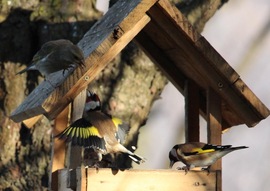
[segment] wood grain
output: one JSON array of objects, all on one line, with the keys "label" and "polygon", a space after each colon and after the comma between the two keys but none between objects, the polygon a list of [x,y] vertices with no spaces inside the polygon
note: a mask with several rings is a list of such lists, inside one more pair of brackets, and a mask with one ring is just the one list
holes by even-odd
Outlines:
[{"label": "wood grain", "polygon": [[[53,190],[57,190],[58,184],[57,186],[58,180],[58,175],[57,170],[62,169],[65,167],[65,161],[66,151],[65,153],[66,144],[63,140],[55,139],[53,139],[53,142],[51,156],[51,162],[50,175],[51,181],[49,181],[49,185],[52,189]],[[67,126],[69,121],[69,113],[70,107],[66,107],[56,118],[54,122],[53,135],[54,136],[58,134],[64,130]]]},{"label": "wood grain", "polygon": [[77,176],[76,180],[72,181],[77,181],[77,185],[76,190],[81,190],[85,191],[87,190],[96,191],[94,190],[127,191],[133,190],[140,191],[165,191],[163,190],[177,191],[181,190],[186,191],[194,190],[195,191],[206,191],[204,190],[212,191],[216,191],[216,172],[211,172],[208,176],[206,172],[200,172],[190,171],[186,175],[184,171],[172,170],[134,170],[136,169],[121,171],[113,171],[110,169],[101,169],[97,170],[92,168],[86,169],[82,168],[76,170]]},{"label": "wood grain", "polygon": [[[221,99],[220,97],[213,89],[209,88],[207,92],[207,131],[208,138],[207,136],[208,142],[208,143],[217,145],[221,145],[222,143],[222,127],[221,104]],[[214,164],[210,167],[214,170],[221,170],[222,165],[221,164],[221,159]]]},{"label": "wood grain", "polygon": [[199,113],[200,105],[199,100],[200,102],[199,95],[199,88],[196,83],[195,83],[191,80],[186,80],[184,95],[185,95],[185,132],[186,142],[199,142],[200,140],[200,132]]},{"label": "wood grain", "polygon": [[[220,96],[212,89],[210,87],[207,91],[207,135],[208,143],[212,144],[221,145],[222,143],[222,123],[221,104],[221,100]],[[221,191],[222,189],[222,159],[218,159],[212,166],[211,164],[211,170],[213,170],[217,172],[216,177],[217,185],[216,189],[217,191]]]},{"label": "wood grain", "polygon": [[24,120],[23,123],[26,127],[31,128],[35,125],[38,120],[43,116],[41,115],[37,115],[37,116]]}]

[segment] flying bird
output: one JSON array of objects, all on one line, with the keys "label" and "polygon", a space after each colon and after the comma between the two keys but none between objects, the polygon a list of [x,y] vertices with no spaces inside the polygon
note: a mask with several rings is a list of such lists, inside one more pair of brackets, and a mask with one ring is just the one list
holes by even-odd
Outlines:
[{"label": "flying bird", "polygon": [[[72,143],[72,145],[76,145],[81,146],[88,149],[90,148],[98,155],[92,158],[97,158],[97,161],[101,161],[103,155],[122,152],[128,154],[131,159],[138,164],[146,160],[142,157],[135,154],[124,146],[123,145],[127,131],[127,125],[124,124],[121,119],[113,117],[101,111],[101,103],[98,96],[94,93],[90,92],[87,92],[87,96],[84,113],[83,117],[77,120],[69,126],[61,133],[56,136],[57,137],[65,140]],[[93,156],[93,152],[91,155]]]}]

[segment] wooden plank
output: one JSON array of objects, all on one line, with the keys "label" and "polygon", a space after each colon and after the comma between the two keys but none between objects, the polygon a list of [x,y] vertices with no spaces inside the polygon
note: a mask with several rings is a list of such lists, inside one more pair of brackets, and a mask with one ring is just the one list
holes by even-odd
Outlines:
[{"label": "wooden plank", "polygon": [[[63,169],[56,171],[57,172],[54,172],[58,174],[58,178],[57,191],[71,191],[75,189],[69,188],[66,186],[70,183],[67,182],[69,181],[68,177],[70,177],[70,173],[71,173],[69,169]],[[56,191],[55,189],[54,191]]]},{"label": "wooden plank", "polygon": [[[88,174],[87,176],[88,170],[87,168],[77,168],[76,171],[76,190],[84,191],[91,190],[93,190],[88,188],[88,189],[86,188],[90,186],[88,184],[87,182]],[[92,170],[94,170],[93,168]]]},{"label": "wooden plank", "polygon": [[85,190],[98,191],[102,190],[119,191],[128,191],[132,190],[141,191],[162,191],[166,190],[175,191],[191,191],[189,190],[198,191],[216,191],[216,180],[215,182],[216,172],[211,172],[208,176],[206,172],[201,172],[190,171],[186,175],[184,171],[172,170],[138,170],[134,169],[122,171],[113,171],[110,169],[102,169],[104,168],[98,170],[91,168],[86,169],[82,168],[83,169],[77,169],[77,178],[73,181],[77,181],[77,190]]},{"label": "wooden plank", "polygon": [[191,80],[186,80],[185,91],[184,96],[185,94],[185,132],[186,142],[199,142],[200,140],[200,134],[199,115],[199,110],[200,104],[199,99],[200,101],[199,94],[199,89],[195,82],[194,82]]},{"label": "wooden plank", "polygon": [[[53,150],[54,150],[52,158],[53,163],[52,168],[52,172],[54,172],[59,169],[63,169],[65,166],[70,167],[67,169],[79,167],[81,163],[81,148],[77,147],[74,149],[75,148],[68,144],[68,151],[66,155],[66,144],[63,140],[55,139],[54,138]],[[83,112],[86,98],[86,89],[79,93],[79,94],[74,100],[72,104],[71,111],[71,117],[70,121],[73,122],[78,119],[82,117]],[[66,107],[66,109],[64,110],[56,117],[55,122],[55,127],[53,130],[53,134],[56,135],[63,131],[68,125],[69,123],[69,115],[70,107]],[[56,187],[55,184],[57,184],[57,177],[54,177],[54,179],[52,179],[52,187]],[[68,173],[67,180],[65,180],[68,184],[72,181],[69,181],[70,177]],[[66,185],[65,187],[71,187],[71,185]]]},{"label": "wooden plank", "polygon": [[[212,89],[210,87],[207,92],[207,119],[208,139],[208,143],[220,145],[222,144],[222,129],[221,104],[221,100],[220,96]],[[213,165],[213,170],[220,170],[221,168],[221,163],[220,161]]]},{"label": "wooden plank", "polygon": [[[143,30],[156,45],[163,52],[163,56],[165,54],[171,61],[172,62],[167,62],[164,66],[160,66],[166,70],[169,64],[174,66],[179,71],[189,78],[193,79],[193,81],[197,82],[199,86],[203,87],[207,87],[208,83],[202,74],[195,68],[194,69],[192,65],[190,59],[185,52],[184,44],[183,47],[179,47],[176,43],[174,38],[172,37],[174,36],[169,33],[177,33],[178,31],[177,29],[173,31],[170,29],[175,27],[168,24],[168,27],[161,27],[159,23],[159,20],[156,20],[152,19],[151,21]],[[157,17],[157,15],[162,16],[156,11],[159,11],[152,8],[149,12],[151,17]],[[177,39],[180,45],[181,43],[185,44],[184,41],[185,40]],[[171,74],[167,75],[170,76]],[[169,22],[169,20],[166,21]],[[183,38],[185,37],[180,37]]]},{"label": "wooden plank", "polygon": [[217,170],[216,173],[216,187],[217,185],[216,190],[217,191],[222,191],[222,171],[221,170]]},{"label": "wooden plank", "polygon": [[[50,190],[58,190],[58,170],[64,168],[65,154],[66,143],[62,140],[57,139],[53,139],[52,142],[51,156],[51,160],[49,170],[50,171],[49,176],[49,180],[48,182]],[[66,107],[56,118],[54,122],[54,127],[52,132],[52,136],[54,136],[58,134],[64,130],[67,126],[68,122],[69,107]]]},{"label": "wooden plank", "polygon": [[[136,35],[150,20],[144,13],[158,0],[135,0],[131,1],[119,0],[106,14],[103,18],[94,25],[85,35],[78,45],[83,51],[86,61],[86,69],[77,68],[73,71],[69,71],[63,77],[61,72],[56,73],[49,80],[42,82],[10,116],[13,121],[19,122],[37,115],[44,114],[50,119],[54,119],[75,97],[82,90],[95,78],[98,74]],[[115,38],[115,29],[119,28],[121,32],[120,38]]]},{"label": "wooden plank", "polygon": [[[160,0],[157,4],[160,8],[159,10],[163,11],[165,15],[166,13],[169,19],[170,18],[171,22],[180,27],[181,27],[183,35],[184,35],[191,41],[197,46],[197,51],[203,52],[203,55],[211,62],[207,63],[220,70],[220,75],[225,77],[227,79],[232,83],[233,83],[240,77],[237,73],[223,58],[210,44],[210,43],[195,30],[185,17],[173,4],[166,0]],[[199,42],[203,42],[202,44]]]},{"label": "wooden plank", "polygon": [[[148,13],[158,32],[159,38],[154,37],[155,42],[158,46],[163,47],[164,39],[163,37],[169,38],[171,42],[167,43],[167,47],[163,50],[179,69],[178,70],[183,72],[186,76],[192,79],[202,87],[206,89],[209,85],[217,92],[221,95],[225,102],[229,104],[229,109],[239,117],[241,122],[251,127],[257,124],[261,120],[266,118],[270,113],[270,112],[265,106],[252,92],[245,84],[245,94],[243,94],[241,88],[234,87],[240,79],[239,76],[219,54],[214,49],[205,39],[195,32],[193,28],[189,25],[183,15],[175,8],[171,8],[171,5],[162,0],[158,4],[153,6],[148,12]],[[146,30],[147,34],[151,36],[150,32]]]},{"label": "wooden plank", "polygon": [[[65,167],[65,162],[66,144],[63,140],[57,139],[53,139],[52,157],[52,167],[51,171],[54,172],[59,169],[61,169]],[[64,130],[68,125],[69,121],[69,106],[68,106],[55,118],[53,132],[52,131],[53,135],[54,136],[58,134]]]},{"label": "wooden plank", "polygon": [[39,115],[25,120],[24,119],[23,124],[28,128],[32,128],[38,121],[42,116],[43,115]]},{"label": "wooden plank", "polygon": [[[269,115],[269,111],[267,108],[257,97],[242,80],[238,75],[222,57],[212,48],[211,47],[210,43],[203,37],[201,37],[195,44],[197,48],[201,51],[206,58],[207,59],[211,60],[210,64],[213,64],[214,67],[220,71],[219,75],[223,73],[226,77],[231,83],[231,88],[233,89],[237,96],[238,96],[243,99],[244,104],[247,104],[252,106],[251,110],[252,109],[256,108],[259,112],[254,114],[258,115],[258,118],[265,118]],[[219,86],[223,86],[223,84],[220,80]]]},{"label": "wooden plank", "polygon": [[[135,37],[135,41],[140,47],[147,55],[160,69],[179,91],[184,95],[184,92],[185,82],[188,78],[182,73],[182,71],[177,68],[173,62],[160,47],[154,42],[152,34],[156,31],[154,26],[152,21]],[[231,127],[234,124],[240,124],[239,119],[236,115],[235,113],[229,111],[225,106],[229,104],[223,104],[224,108],[224,116],[228,116],[230,117],[225,117],[222,122],[223,123],[222,127],[225,128]],[[206,119],[207,114],[206,109],[206,96],[200,93],[200,108],[202,116]],[[235,119],[233,123],[228,123],[227,118],[231,119]],[[164,37],[154,36],[157,38],[162,38]],[[167,46],[165,45],[167,41],[166,40],[164,45],[163,43],[163,46]],[[148,30],[151,29],[151,32]],[[145,32],[147,29],[147,33]],[[149,36],[151,33],[151,37]],[[238,119],[237,121],[235,120]]]},{"label": "wooden plank", "polygon": [[[53,190],[58,190],[58,173],[57,173],[59,169],[63,169],[65,166],[65,161],[66,145],[64,141],[62,140],[57,139],[53,139],[52,149],[51,154],[50,173],[49,178],[49,185],[52,191]],[[54,122],[54,126],[52,134],[54,136],[58,134],[64,130],[67,126],[69,121],[69,107],[66,107],[56,118]]]},{"label": "wooden plank", "polygon": [[59,183],[58,177],[60,173],[60,171],[56,171],[50,174],[49,186],[48,190],[54,191],[58,191],[58,181]]},{"label": "wooden plank", "polygon": [[160,69],[166,76],[182,94],[184,92],[185,80],[187,79],[185,75],[180,71],[175,66],[173,63],[160,48],[160,47],[156,45],[153,39],[151,39],[149,35],[143,30],[135,37],[135,41],[140,47],[147,55]]},{"label": "wooden plank", "polygon": [[[187,78],[185,73],[183,74],[182,70],[174,64],[172,60],[166,54],[166,50],[162,50],[161,47],[163,48],[172,49],[171,44],[167,41],[173,41],[168,39],[169,37],[164,38],[166,34],[162,34],[161,30],[152,20],[135,38],[137,43],[145,52],[151,59],[162,71],[180,92],[184,95],[184,90],[183,92],[185,82]],[[225,128],[230,127],[235,124],[240,124],[244,122],[240,121],[234,112],[230,112],[227,107],[223,109],[225,110],[224,115],[226,117],[223,121],[224,125],[222,126]],[[204,79],[202,75],[198,75],[198,77],[194,77],[197,73],[190,69],[190,75],[193,75],[194,80],[199,81],[199,84],[201,84],[201,87],[207,87],[208,83]],[[206,116],[206,96],[201,94],[200,97],[200,109],[203,115]],[[234,118],[233,123],[229,123],[231,122],[226,120]],[[163,39],[163,41],[155,41],[155,39]],[[182,62],[180,58],[178,62]],[[155,32],[159,30],[159,33]],[[179,52],[176,54],[180,54]],[[223,104],[226,106],[227,104]]]},{"label": "wooden plank", "polygon": [[[220,97],[213,89],[209,88],[207,92],[207,119],[208,139],[208,143],[219,145],[223,144],[222,143],[222,129],[221,104],[221,99]],[[211,170],[218,171],[216,178],[217,180],[217,191],[221,191],[222,189],[222,172],[221,174],[222,166],[222,159],[219,159],[216,163],[211,166]]]}]

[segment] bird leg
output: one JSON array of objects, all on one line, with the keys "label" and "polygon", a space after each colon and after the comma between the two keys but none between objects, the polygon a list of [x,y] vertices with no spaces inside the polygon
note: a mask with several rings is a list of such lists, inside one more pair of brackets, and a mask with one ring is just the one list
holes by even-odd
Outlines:
[{"label": "bird leg", "polygon": [[200,169],[203,171],[207,171],[207,175],[211,174],[210,173],[210,171],[211,165],[205,168]]},{"label": "bird leg", "polygon": [[187,174],[190,169],[190,167],[188,166],[185,166],[181,167],[177,167],[177,170],[184,170],[185,172],[185,176]]},{"label": "bird leg", "polygon": [[98,162],[97,161],[94,165],[90,166],[85,166],[85,168],[95,168],[98,174],[99,170],[100,167]]},{"label": "bird leg", "polygon": [[63,69],[62,75],[64,76],[65,72],[65,71],[69,71],[69,69],[73,69],[77,66],[75,65],[69,65],[69,66]]}]

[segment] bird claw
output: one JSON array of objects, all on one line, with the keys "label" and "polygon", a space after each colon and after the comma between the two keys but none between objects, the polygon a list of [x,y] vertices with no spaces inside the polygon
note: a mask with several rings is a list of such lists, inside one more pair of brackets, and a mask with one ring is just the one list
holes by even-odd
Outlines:
[{"label": "bird claw", "polygon": [[187,174],[190,169],[188,166],[184,166],[182,167],[178,167],[175,169],[180,170],[184,170],[185,172],[185,176]]},{"label": "bird claw", "polygon": [[71,71],[73,69],[77,66],[73,65],[69,65],[68,67],[63,69],[62,75],[64,76],[66,71],[68,72],[71,68]]},{"label": "bird claw", "polygon": [[95,164],[91,166],[92,165],[85,165],[85,168],[95,168],[98,174],[100,167],[98,163],[95,163]]},{"label": "bird claw", "polygon": [[210,173],[210,166],[208,167],[200,169],[203,171],[207,171],[207,175],[211,174]]}]

